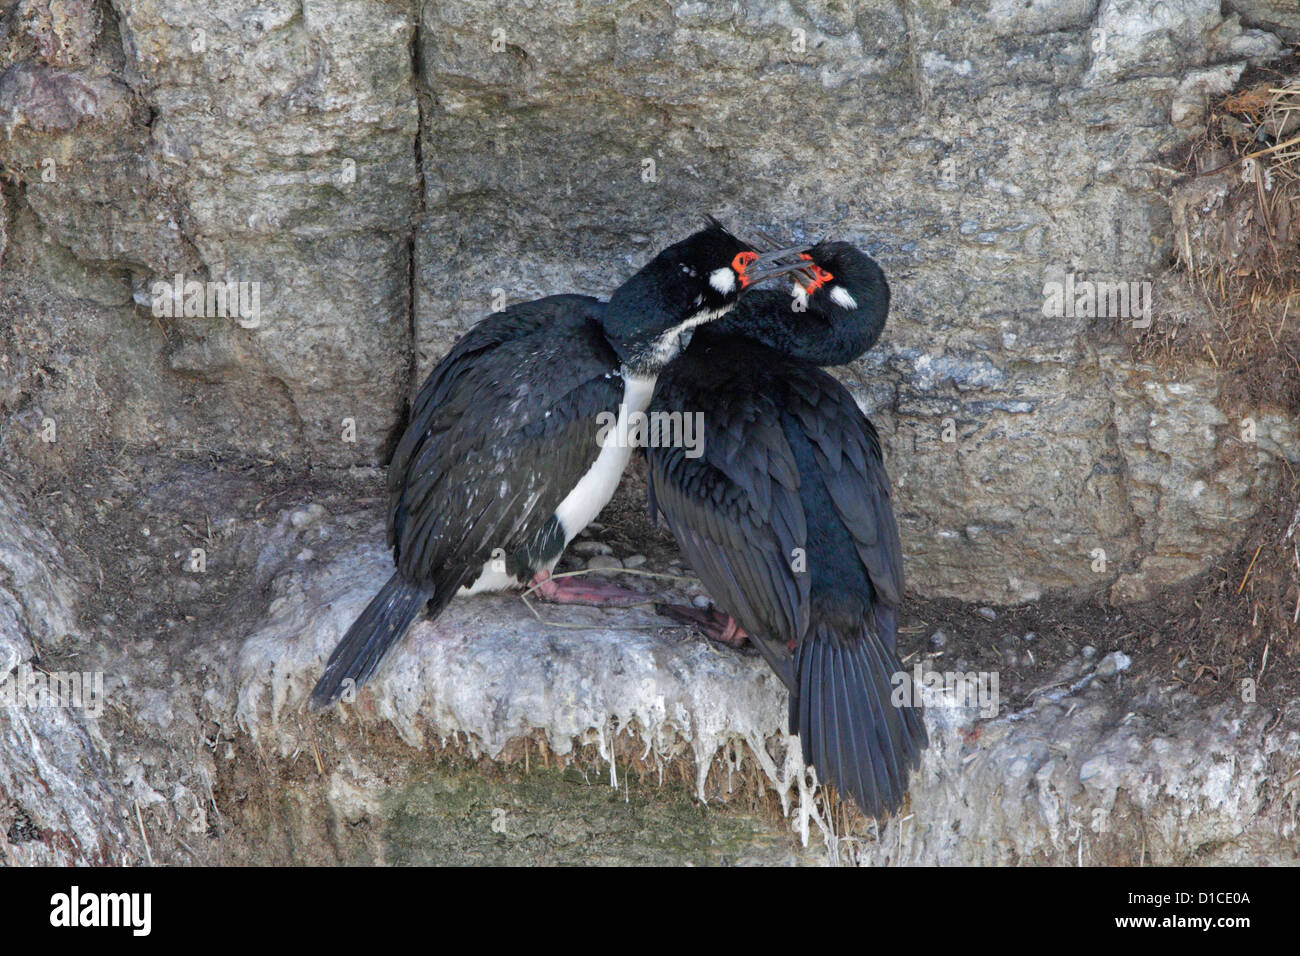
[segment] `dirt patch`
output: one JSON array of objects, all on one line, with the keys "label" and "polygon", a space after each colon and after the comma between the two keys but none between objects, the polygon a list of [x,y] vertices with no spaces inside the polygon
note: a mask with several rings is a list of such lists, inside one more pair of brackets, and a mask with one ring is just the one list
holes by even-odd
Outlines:
[{"label": "dirt patch", "polygon": [[207,624],[218,617],[228,622],[233,608],[247,609],[267,583],[265,574],[256,573],[257,555],[247,549],[275,523],[289,506],[321,504],[329,514],[355,514],[358,523],[368,517],[358,509],[380,506],[384,480],[379,470],[305,472],[254,459],[241,458],[132,455],[109,456],[95,449],[72,472],[44,472],[39,483],[26,488],[14,481],[27,506],[65,547],[71,573],[94,599],[82,603],[80,624],[88,635],[103,629],[137,639],[200,638]]},{"label": "dirt patch", "polygon": [[1266,503],[1247,534],[1244,546],[1200,579],[1168,593],[1163,600],[1135,609],[1135,618],[1152,632],[1148,641],[1165,666],[1152,672],[1186,684],[1209,700],[1241,699],[1244,692],[1253,691],[1262,705],[1277,707],[1300,696],[1300,524],[1288,502],[1300,501],[1300,483],[1293,475],[1287,493]]}]

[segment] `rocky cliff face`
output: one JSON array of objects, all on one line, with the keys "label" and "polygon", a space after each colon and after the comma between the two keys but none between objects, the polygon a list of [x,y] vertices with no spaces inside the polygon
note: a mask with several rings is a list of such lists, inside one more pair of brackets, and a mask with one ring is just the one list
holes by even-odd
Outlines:
[{"label": "rocky cliff face", "polygon": [[[911,587],[924,595],[1011,604],[1054,591],[1137,600],[1204,570],[1239,543],[1244,525],[1276,491],[1283,461],[1300,462],[1300,435],[1290,413],[1263,400],[1243,405],[1213,355],[1175,365],[1139,362],[1132,345],[1143,324],[1200,308],[1173,272],[1169,154],[1195,134],[1208,100],[1300,38],[1300,15],[1289,0],[914,0],[572,3],[235,0],[7,0],[0,15],[0,432],[7,477],[25,486],[118,455],[266,462],[319,475],[381,464],[401,424],[407,394],[456,336],[498,304],[564,290],[602,294],[706,214],[800,239],[829,234],[865,245],[880,259],[894,288],[894,307],[881,345],[843,376],[880,427],[895,483]],[[215,316],[210,302],[188,315],[189,282],[226,284],[245,311]],[[1133,293],[1125,310],[1117,298],[1066,308],[1064,289],[1119,282]],[[97,853],[125,840],[114,830]]]},{"label": "rocky cliff face", "polygon": [[[1225,17],[1217,0],[1049,0],[1025,4],[922,2],[570,5],[242,2],[21,0],[4,17],[0,111],[5,169],[6,446],[39,463],[57,453],[39,441],[39,421],[62,422],[61,459],[95,442],[167,452],[226,452],[329,467],[380,462],[400,424],[405,391],[458,334],[498,303],[566,289],[602,293],[706,211],[801,238],[831,232],[871,247],[894,282],[896,303],[883,344],[849,378],[888,436],[913,584],[924,593],[1016,602],[1053,589],[1114,588],[1123,600],[1199,571],[1230,546],[1273,483],[1277,458],[1300,455],[1294,424],[1276,408],[1225,408],[1214,366],[1157,370],[1130,359],[1131,323],[1083,314],[1044,315],[1045,283],[1092,279],[1153,283],[1155,298],[1172,296],[1167,174],[1159,159],[1197,124],[1206,93],[1228,89],[1247,64],[1276,56],[1295,15],[1255,3]],[[257,317],[152,316],[151,292],[186,280],[258,283]],[[1235,425],[1249,414],[1265,438],[1243,449]]]}]

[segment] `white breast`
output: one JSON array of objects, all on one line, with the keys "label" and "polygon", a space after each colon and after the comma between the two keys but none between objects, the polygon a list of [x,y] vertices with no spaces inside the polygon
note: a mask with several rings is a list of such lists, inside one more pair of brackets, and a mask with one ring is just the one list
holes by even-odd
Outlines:
[{"label": "white breast", "polygon": [[504,569],[504,561],[498,560],[494,568],[494,561],[489,560],[482,568],[478,577],[468,585],[462,587],[458,593],[462,595],[470,595],[485,592],[492,592],[505,590],[519,586],[519,582],[515,575],[507,573]]},{"label": "white breast", "polygon": [[612,497],[631,455],[631,444],[620,439],[628,434],[629,416],[644,412],[649,404],[656,381],[655,377],[634,377],[624,369],[623,374],[625,388],[622,402],[619,407],[617,427],[606,430],[599,454],[583,477],[558,507],[555,513],[564,530],[566,545],[595,518]]},{"label": "white breast", "polygon": [[[628,434],[630,415],[646,411],[651,398],[656,379],[652,377],[635,378],[623,370],[625,386],[617,427],[609,429],[603,439],[601,449],[596,459],[578,483],[556,509],[555,514],[564,529],[566,545],[595,518],[612,497],[631,455],[632,447],[619,439]],[[488,591],[498,591],[520,586],[514,574],[505,573],[503,561],[496,568],[490,560],[473,581],[460,589],[459,594],[470,595]]]}]

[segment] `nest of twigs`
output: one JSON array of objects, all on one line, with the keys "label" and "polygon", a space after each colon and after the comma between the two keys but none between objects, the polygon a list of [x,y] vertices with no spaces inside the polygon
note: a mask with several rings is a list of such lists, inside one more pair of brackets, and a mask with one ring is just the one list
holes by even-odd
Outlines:
[{"label": "nest of twigs", "polygon": [[1186,276],[1201,300],[1199,319],[1169,322],[1151,332],[1142,343],[1148,359],[1158,352],[1196,356],[1228,371],[1245,392],[1239,397],[1253,406],[1267,404],[1300,414],[1300,75],[1262,80],[1211,103],[1204,130],[1186,153],[1187,176],[1175,186],[1171,197],[1175,267]]}]

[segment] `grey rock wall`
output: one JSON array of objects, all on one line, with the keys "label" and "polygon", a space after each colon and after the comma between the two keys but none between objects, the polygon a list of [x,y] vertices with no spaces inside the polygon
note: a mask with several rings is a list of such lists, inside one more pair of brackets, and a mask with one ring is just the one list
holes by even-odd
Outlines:
[{"label": "grey rock wall", "polygon": [[[326,467],[380,462],[399,424],[407,389],[497,297],[512,301],[563,290],[603,293],[706,212],[802,238],[831,232],[872,248],[893,280],[896,304],[882,345],[847,377],[883,429],[897,486],[911,583],[923,593],[1012,602],[1055,590],[1103,589],[1126,601],[1202,570],[1237,543],[1243,524],[1275,486],[1278,460],[1300,457],[1295,426],[1275,409],[1227,407],[1214,366],[1158,371],[1130,359],[1131,332],[1107,319],[1044,317],[1043,285],[1066,275],[1154,282],[1158,300],[1176,300],[1162,152],[1187,139],[1207,93],[1229,88],[1246,65],[1275,56],[1297,16],[1286,4],[1176,0],[923,2],[666,4],[352,3],[22,0],[8,4],[0,37],[0,149],[9,183],[4,192],[6,364],[0,371],[6,446],[46,469],[104,444],[171,454],[231,453]],[[258,282],[261,321],[150,315],[151,284],[174,277]],[[1250,414],[1269,439],[1242,449],[1235,424]],[[67,425],[57,449],[34,437],[46,417]]]},{"label": "grey rock wall", "polygon": [[[1291,0],[1040,0],[565,4],[146,0],[0,0],[0,680],[24,667],[79,660],[109,676],[110,716],[0,704],[0,852],[12,862],[375,860],[384,857],[391,794],[413,782],[408,749],[438,739],[493,758],[538,730],[556,755],[593,745],[616,774],[616,738],[664,765],[689,764],[697,795],[715,799],[719,766],[754,772],[781,796],[796,832],[828,832],[831,855],[864,862],[1244,862],[1294,860],[1296,706],[1268,718],[1251,706],[1207,714],[1185,695],[1097,676],[981,723],[955,708],[930,712],[934,746],[913,791],[914,814],[889,823],[874,842],[833,835],[781,732],[781,696],[756,661],[648,639],[633,612],[599,631],[546,629],[507,598],[457,604],[438,626],[418,629],[352,724],[307,722],[298,709],[325,651],[382,576],[377,533],[365,516],[332,523],[261,512],[265,490],[216,502],[226,579],[168,581],[167,627],[185,619],[187,596],[225,595],[189,642],[152,639],[98,616],[89,569],[76,584],[56,543],[4,488],[34,488],[80,468],[111,476],[119,456],[273,462],[316,476],[383,463],[412,387],[459,334],[501,300],[572,290],[603,294],[706,213],[801,240],[828,233],[862,243],[880,258],[894,287],[894,309],[881,345],[843,376],[886,437],[912,586],[921,594],[997,603],[1105,589],[1115,601],[1145,600],[1230,553],[1300,451],[1296,422],[1279,407],[1243,407],[1217,364],[1149,364],[1134,359],[1132,321],[1044,314],[1045,283],[1076,277],[1153,283],[1156,321],[1202,309],[1172,273],[1168,153],[1196,133],[1206,102],[1300,37],[1300,16]],[[185,280],[257,283],[257,317],[154,315],[152,291],[179,274]],[[109,505],[69,494],[59,505],[75,521]],[[216,793],[245,816],[222,821]],[[203,501],[209,484],[194,478],[186,500]],[[1256,421],[1258,441],[1240,440],[1242,418]],[[135,563],[166,560],[155,543]]]},{"label": "grey rock wall", "polygon": [[[48,662],[49,653],[85,641],[74,618],[79,591],[62,566],[54,540],[34,526],[25,510],[0,487],[0,816],[5,832],[0,835],[0,859],[10,864],[72,865],[120,865],[132,859],[126,793],[114,777],[109,744],[85,709],[52,705],[63,692],[65,701],[73,701],[71,688],[65,692],[48,682],[47,672],[71,676],[72,670],[56,670]],[[94,705],[87,683],[76,701]]]},{"label": "grey rock wall", "polygon": [[[26,274],[34,288],[112,308],[101,321],[150,334],[148,343],[129,342],[129,348],[153,353],[154,376],[133,382],[144,400],[112,403],[115,431],[131,444],[188,451],[231,450],[280,459],[341,464],[378,457],[398,419],[407,374],[410,217],[415,207],[417,112],[411,50],[414,17],[408,7],[379,4],[245,4],[22,2],[7,9],[0,115],[8,139],[0,155],[21,180],[19,192],[35,233],[5,271]],[[152,284],[180,274],[188,280],[258,282],[260,313],[256,329],[224,316],[156,320],[147,306]],[[117,358],[109,334],[84,363],[102,367]],[[356,420],[356,443],[341,442],[342,418]]]}]

